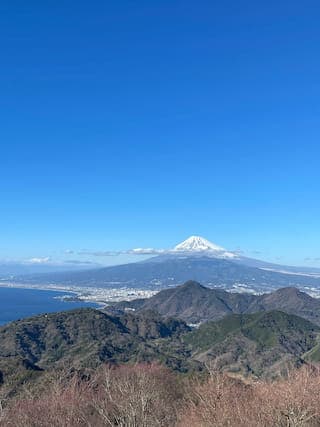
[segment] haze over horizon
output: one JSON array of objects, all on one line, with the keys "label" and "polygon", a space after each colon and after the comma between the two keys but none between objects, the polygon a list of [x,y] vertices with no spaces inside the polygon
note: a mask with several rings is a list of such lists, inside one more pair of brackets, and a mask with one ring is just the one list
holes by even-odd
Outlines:
[{"label": "haze over horizon", "polygon": [[[143,259],[133,254],[119,252],[137,248],[171,248],[191,235],[199,235],[231,251],[240,251],[246,256],[281,264],[320,267],[319,127],[320,73],[320,7],[316,1],[269,2],[263,5],[252,1],[219,3],[206,1],[194,2],[165,1],[158,5],[147,2],[86,2],[50,4],[31,2],[1,2],[0,27],[2,58],[0,83],[2,123],[0,131],[1,151],[0,183],[1,189],[0,260],[41,263],[96,263],[107,265]],[[113,252],[117,255],[98,256],[93,253]]]}]

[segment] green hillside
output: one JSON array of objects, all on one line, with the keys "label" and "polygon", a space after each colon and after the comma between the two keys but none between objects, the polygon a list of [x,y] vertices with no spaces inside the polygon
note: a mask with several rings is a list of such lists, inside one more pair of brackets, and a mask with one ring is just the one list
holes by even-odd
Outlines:
[{"label": "green hillside", "polygon": [[206,363],[214,361],[219,368],[247,374],[252,373],[259,376],[264,375],[273,375],[278,373],[284,368],[286,363],[302,364],[303,355],[314,347],[317,343],[320,328],[308,321],[297,316],[277,311],[270,312],[263,312],[247,315],[231,315],[219,321],[206,323],[184,337],[185,342],[191,347],[193,359]]},{"label": "green hillside", "polygon": [[219,321],[204,323],[197,329],[192,330],[182,321],[171,318],[163,318],[151,311],[146,311],[136,314],[130,312],[116,317],[94,309],[79,309],[71,311],[38,316],[14,322],[0,328],[0,382],[11,391],[19,388],[23,383],[36,380],[45,373],[66,367],[77,370],[97,367],[104,363],[116,364],[157,361],[177,371],[184,373],[206,369],[207,365],[214,363],[214,367],[219,370],[261,377],[277,376],[290,364],[296,366],[302,364],[305,360],[319,360],[318,340],[320,328],[305,319],[278,311],[265,312],[241,315],[230,315]]}]

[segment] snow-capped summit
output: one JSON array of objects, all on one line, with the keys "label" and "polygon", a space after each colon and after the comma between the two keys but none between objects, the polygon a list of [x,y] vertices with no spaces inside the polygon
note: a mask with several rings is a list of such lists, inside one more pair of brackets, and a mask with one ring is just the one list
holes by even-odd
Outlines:
[{"label": "snow-capped summit", "polygon": [[213,251],[224,252],[225,250],[224,248],[214,244],[202,237],[198,236],[192,236],[187,239],[181,243],[175,246],[174,250],[177,251]]},{"label": "snow-capped summit", "polygon": [[175,247],[172,252],[177,252],[187,254],[203,254],[214,257],[219,258],[237,258],[237,255],[235,253],[227,251],[226,249],[213,243],[202,237],[198,236],[192,236],[187,239],[181,243],[176,246]]}]

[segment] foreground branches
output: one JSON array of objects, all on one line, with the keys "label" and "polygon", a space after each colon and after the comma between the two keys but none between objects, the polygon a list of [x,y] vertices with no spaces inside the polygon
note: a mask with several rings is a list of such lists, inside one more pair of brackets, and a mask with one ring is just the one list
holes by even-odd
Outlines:
[{"label": "foreground branches", "polygon": [[271,382],[264,381],[248,382],[212,371],[207,378],[184,378],[157,364],[140,364],[133,366],[122,366],[118,368],[105,367],[93,373],[72,374],[64,372],[56,375],[32,390],[26,390],[22,396],[3,404],[0,408],[1,415],[0,422],[1,427],[43,427],[47,426],[58,427],[106,426],[113,427],[180,427],[245,426],[285,426],[296,427],[320,425],[320,372],[317,368],[305,367],[288,373],[287,377]]}]

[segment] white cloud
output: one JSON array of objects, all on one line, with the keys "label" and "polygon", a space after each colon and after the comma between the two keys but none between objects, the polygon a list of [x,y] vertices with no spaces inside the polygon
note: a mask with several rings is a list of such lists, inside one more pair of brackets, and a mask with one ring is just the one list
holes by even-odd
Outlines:
[{"label": "white cloud", "polygon": [[157,255],[161,254],[172,253],[172,250],[168,250],[148,248],[136,248],[132,249],[119,251],[90,251],[84,250],[76,253],[79,255],[82,255],[100,257],[116,256],[123,255]]},{"label": "white cloud", "polygon": [[26,263],[31,264],[46,264],[50,262],[51,260],[51,258],[49,257],[36,257],[26,260]]},{"label": "white cloud", "polygon": [[172,251],[160,249],[159,250],[151,248],[136,248],[126,251],[123,252],[126,254],[147,255],[152,255],[163,254],[171,252]]},{"label": "white cloud", "polygon": [[82,265],[93,265],[98,266],[99,264],[93,261],[85,260],[67,260],[63,262],[65,263],[64,264]]},{"label": "white cloud", "polygon": [[112,251],[89,251],[85,250],[77,253],[79,255],[86,255],[99,257],[112,256],[116,256],[121,254],[124,252]]}]

